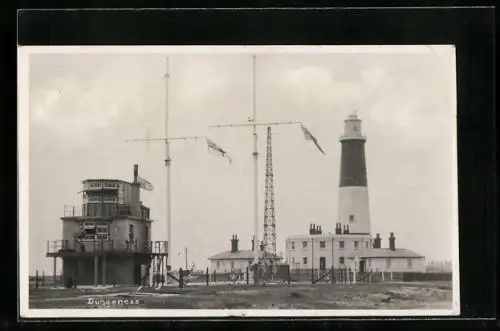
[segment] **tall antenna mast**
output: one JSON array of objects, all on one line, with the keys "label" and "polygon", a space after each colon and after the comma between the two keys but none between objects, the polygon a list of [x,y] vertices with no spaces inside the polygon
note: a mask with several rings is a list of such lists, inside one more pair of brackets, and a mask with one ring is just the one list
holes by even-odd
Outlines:
[{"label": "tall antenna mast", "polygon": [[[266,162],[265,185],[265,199],[264,222],[264,238],[265,252],[269,254],[272,259],[276,256],[276,238],[275,219],[274,196],[273,170],[272,159],[272,142],[271,125],[267,129],[267,153]],[[267,265],[267,260],[264,261]]]},{"label": "tall antenna mast", "polygon": [[253,125],[253,137],[254,142],[253,146],[254,170],[254,238],[255,242],[254,247],[254,265],[257,265],[259,260],[258,253],[259,248],[258,241],[258,149],[257,151],[258,144],[258,140],[256,126],[256,119],[257,121],[256,111],[256,58],[254,54],[252,57],[252,96],[253,116],[250,120]]},{"label": "tall antenna mast", "polygon": [[[168,252],[166,264],[166,270],[168,271],[171,267],[171,253],[172,255],[171,246],[172,248],[171,241],[171,167],[170,148],[169,139],[165,139],[165,155],[166,177],[166,211],[167,233],[167,252]],[[169,98],[169,59],[167,56],[166,61],[166,68],[165,79],[166,83],[165,104],[165,137],[168,137],[169,111],[168,104]],[[168,277],[165,278],[166,282],[167,281]]]}]

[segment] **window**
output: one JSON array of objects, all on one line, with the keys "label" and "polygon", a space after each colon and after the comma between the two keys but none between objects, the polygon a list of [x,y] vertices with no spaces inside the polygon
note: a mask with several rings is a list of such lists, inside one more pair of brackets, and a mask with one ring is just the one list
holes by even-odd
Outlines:
[{"label": "window", "polygon": [[325,241],[320,241],[320,248],[325,248],[326,246],[326,245]]},{"label": "window", "polygon": [[357,250],[359,249],[359,241],[354,241],[354,249]]},{"label": "window", "polygon": [[368,267],[371,268],[371,259],[368,259]]},{"label": "window", "polygon": [[344,249],[344,241],[339,241],[339,249]]},{"label": "window", "polygon": [[234,261],[231,261],[231,270],[235,269],[234,268]]},{"label": "window", "polygon": [[94,182],[90,182],[89,184],[89,188],[100,188],[102,187],[101,182],[95,181]]},{"label": "window", "polygon": [[387,258],[389,259],[386,259],[386,269],[390,269],[391,267],[391,259]]},{"label": "window", "polygon": [[87,199],[88,203],[100,203],[101,201],[101,197],[99,196],[87,196]]},{"label": "window", "polygon": [[94,221],[85,221],[83,224],[83,228],[86,229],[92,229],[96,227],[94,226],[96,226]]},{"label": "window", "polygon": [[295,244],[293,240],[291,243],[291,249],[294,250],[295,248]]},{"label": "window", "polygon": [[98,224],[96,227],[96,240],[109,240],[109,224]]},{"label": "window", "polygon": [[307,241],[303,241],[302,244],[303,248],[307,248],[307,243],[308,245]]},{"label": "window", "polygon": [[368,250],[369,246],[369,241],[366,241],[365,244],[365,246]]},{"label": "window", "polygon": [[339,264],[344,264],[344,257],[342,256],[340,257],[339,258]]},{"label": "window", "polygon": [[118,187],[117,183],[115,182],[104,182],[104,183],[103,187],[106,188],[113,188],[113,189]]},{"label": "window", "polygon": [[292,265],[295,265],[295,259],[296,258],[292,257]]},{"label": "window", "polygon": [[219,269],[220,269],[220,261],[217,261],[216,264],[216,268]]},{"label": "window", "polygon": [[349,216],[349,220],[351,223],[354,222],[354,215],[352,214],[350,215]]},{"label": "window", "polygon": [[407,265],[408,269],[412,269],[412,260],[410,259],[407,260]]},{"label": "window", "polygon": [[306,265],[307,265],[307,261],[308,263],[307,258],[308,257],[303,257],[303,264]]}]

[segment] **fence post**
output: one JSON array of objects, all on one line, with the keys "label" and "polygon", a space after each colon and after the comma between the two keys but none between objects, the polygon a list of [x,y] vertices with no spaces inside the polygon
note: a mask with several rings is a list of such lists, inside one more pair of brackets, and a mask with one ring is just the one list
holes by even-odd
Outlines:
[{"label": "fence post", "polygon": [[248,286],[249,282],[249,268],[247,265],[246,270],[246,283]]},{"label": "fence post", "polygon": [[215,284],[216,280],[216,270],[214,270],[213,275],[213,281]]},{"label": "fence post", "polygon": [[36,270],[35,281],[35,288],[38,288],[38,270]]},{"label": "fence post", "polygon": [[206,284],[208,287],[209,283],[209,269],[207,266],[206,273]]},{"label": "fence post", "polygon": [[183,271],[181,267],[179,270],[179,287],[182,288],[183,288]]},{"label": "fence post", "polygon": [[44,271],[42,271],[42,287],[45,286],[45,280]]}]

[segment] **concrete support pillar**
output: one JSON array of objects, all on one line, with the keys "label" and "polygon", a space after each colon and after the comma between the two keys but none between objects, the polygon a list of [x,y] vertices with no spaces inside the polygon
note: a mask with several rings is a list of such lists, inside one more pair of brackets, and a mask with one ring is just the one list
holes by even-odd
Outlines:
[{"label": "concrete support pillar", "polygon": [[64,258],[61,258],[61,286],[66,286],[65,276],[64,267]]},{"label": "concrete support pillar", "polygon": [[95,255],[94,258],[94,286],[97,286],[98,284],[99,267],[98,269],[99,258],[98,255]]},{"label": "concrete support pillar", "polygon": [[56,275],[57,265],[57,257],[54,257],[53,262],[53,277],[54,287],[57,283],[56,278],[57,273]]},{"label": "concrete support pillar", "polygon": [[103,255],[102,258],[102,285],[105,286],[107,285],[106,278],[107,260],[105,255]]}]

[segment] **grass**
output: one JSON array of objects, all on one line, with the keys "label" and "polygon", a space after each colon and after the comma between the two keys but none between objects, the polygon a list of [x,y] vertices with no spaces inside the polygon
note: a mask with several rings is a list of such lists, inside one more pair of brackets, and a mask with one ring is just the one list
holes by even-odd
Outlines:
[{"label": "grass", "polygon": [[[138,293],[136,287],[118,287],[107,289],[30,289],[30,308],[34,309],[41,308],[66,308],[70,309],[105,308],[193,309],[452,309],[452,295],[451,282],[421,282],[419,283],[380,283],[349,285],[333,284],[301,284],[260,286],[231,284],[209,286],[203,285],[189,285],[185,288],[165,287],[159,290],[151,288],[144,288]],[[105,306],[92,305],[88,304],[89,297],[98,299],[117,300],[137,300],[138,304]]]}]

